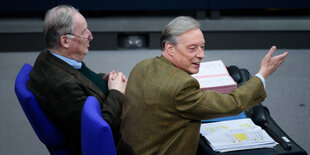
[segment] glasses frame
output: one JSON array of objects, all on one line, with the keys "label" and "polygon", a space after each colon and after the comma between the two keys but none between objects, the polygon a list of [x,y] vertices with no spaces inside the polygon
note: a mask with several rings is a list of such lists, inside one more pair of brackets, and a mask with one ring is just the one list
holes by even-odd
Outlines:
[{"label": "glasses frame", "polygon": [[93,36],[89,36],[89,37],[79,35],[71,33],[64,34],[66,35],[66,36],[72,39],[76,37],[79,37],[85,39],[89,41],[93,40]]}]

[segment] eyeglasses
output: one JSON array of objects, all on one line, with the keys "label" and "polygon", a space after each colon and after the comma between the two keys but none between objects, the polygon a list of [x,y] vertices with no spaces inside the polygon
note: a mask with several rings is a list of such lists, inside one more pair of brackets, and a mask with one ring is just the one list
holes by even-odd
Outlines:
[{"label": "eyeglasses", "polygon": [[89,41],[93,40],[93,36],[91,34],[89,37],[77,35],[76,34],[68,33],[69,34],[64,34],[67,36],[71,38],[72,39],[76,37],[81,37],[79,38],[87,39]]}]

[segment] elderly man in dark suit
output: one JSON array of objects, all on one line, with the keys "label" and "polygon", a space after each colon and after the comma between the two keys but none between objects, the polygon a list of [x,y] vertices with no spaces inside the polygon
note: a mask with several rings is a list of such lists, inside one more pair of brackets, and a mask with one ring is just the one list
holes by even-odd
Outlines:
[{"label": "elderly man in dark suit", "polygon": [[85,18],[74,8],[70,6],[57,6],[46,13],[43,32],[46,40],[47,49],[43,50],[38,57],[30,74],[30,79],[27,87],[33,92],[40,106],[51,122],[57,126],[64,135],[70,154],[81,154],[81,139],[80,135],[81,123],[81,114],[84,102],[88,96],[93,96],[97,98],[100,103],[103,118],[108,122],[114,134],[119,131],[120,116],[123,103],[124,93],[127,83],[127,79],[121,72],[117,73],[113,71],[105,75],[96,73],[87,68],[82,61],[84,57],[88,52],[89,42],[94,38],[88,28]]},{"label": "elderly man in dark suit", "polygon": [[236,89],[231,94],[221,94],[215,91],[202,91],[197,80],[192,77],[191,74],[198,73],[201,60],[205,57],[204,52],[205,42],[203,34],[199,27],[199,23],[190,17],[177,17],[164,28],[161,38],[161,44],[162,56],[144,60],[137,64],[132,71],[129,77],[122,114],[121,128],[122,140],[123,144],[127,144],[133,150],[134,154],[177,154],[192,155],[196,153],[198,147],[199,133],[201,120],[232,115],[235,115],[263,101],[266,96],[264,86],[264,82],[267,77],[274,72],[285,59],[287,52],[277,56],[271,57],[277,48],[272,47],[267,55],[262,59],[259,73],[242,86]]}]

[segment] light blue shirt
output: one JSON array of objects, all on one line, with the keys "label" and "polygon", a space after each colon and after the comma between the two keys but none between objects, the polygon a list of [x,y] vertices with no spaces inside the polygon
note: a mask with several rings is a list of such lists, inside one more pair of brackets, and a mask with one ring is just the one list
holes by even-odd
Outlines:
[{"label": "light blue shirt", "polygon": [[258,73],[254,76],[256,76],[261,79],[261,80],[263,83],[264,89],[266,90],[265,78],[260,74]]},{"label": "light blue shirt", "polygon": [[76,69],[81,69],[82,65],[82,63],[76,60],[68,58],[58,54],[51,51],[49,51],[49,52],[60,59],[64,61]]}]

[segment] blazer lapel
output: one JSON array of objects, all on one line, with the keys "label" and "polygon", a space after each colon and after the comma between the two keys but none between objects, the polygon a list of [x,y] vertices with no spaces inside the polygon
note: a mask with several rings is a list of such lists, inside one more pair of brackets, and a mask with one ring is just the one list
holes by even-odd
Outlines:
[{"label": "blazer lapel", "polygon": [[83,85],[87,87],[95,93],[101,97],[103,101],[105,98],[105,96],[103,92],[90,80],[86,77],[79,71],[71,66],[67,63],[56,57],[49,52],[48,51],[44,51],[46,52],[46,56],[47,60],[51,61],[51,62],[68,72],[76,77]]}]

